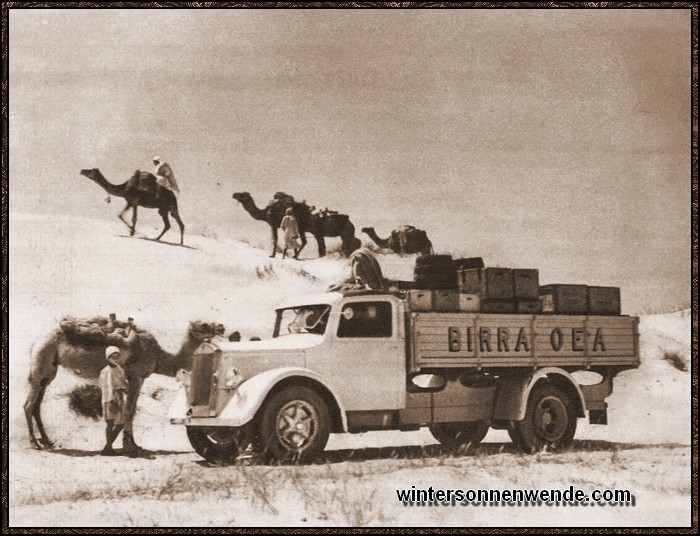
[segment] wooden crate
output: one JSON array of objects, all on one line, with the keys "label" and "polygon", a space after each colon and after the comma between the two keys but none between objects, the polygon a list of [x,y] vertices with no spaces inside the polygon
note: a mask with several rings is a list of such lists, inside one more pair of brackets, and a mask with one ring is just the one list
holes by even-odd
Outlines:
[{"label": "wooden crate", "polygon": [[517,300],[516,311],[517,313],[526,314],[539,314],[542,310],[542,305],[539,299],[533,300]]},{"label": "wooden crate", "polygon": [[478,294],[474,294],[458,293],[458,308],[460,312],[476,312],[480,311],[480,298]]},{"label": "wooden crate", "polygon": [[407,293],[408,304],[410,311],[431,311],[433,303],[432,290],[409,290]]},{"label": "wooden crate", "polygon": [[458,290],[460,293],[475,294],[482,297],[486,297],[486,280],[484,276],[483,269],[458,269],[457,274]]},{"label": "wooden crate", "polygon": [[470,269],[458,270],[457,275],[458,291],[467,294],[478,294],[481,298],[494,299],[511,299],[513,296],[513,277],[511,269],[503,268],[484,268],[480,269]]},{"label": "wooden crate", "polygon": [[588,313],[592,315],[621,315],[621,300],[619,287],[610,287],[588,286]]},{"label": "wooden crate", "polygon": [[513,297],[513,272],[511,269],[503,268],[485,268],[486,286],[486,291],[488,299],[509,299]]},{"label": "wooden crate", "polygon": [[538,300],[539,298],[539,271],[536,269],[513,269],[513,296],[515,299]]},{"label": "wooden crate", "polygon": [[484,268],[484,263],[482,257],[474,257],[470,258],[461,258],[452,260],[456,270],[467,269],[477,269]]},{"label": "wooden crate", "polygon": [[512,300],[486,299],[481,300],[481,312],[488,313],[516,313],[516,301]]},{"label": "wooden crate", "polygon": [[542,303],[542,312],[561,314],[588,314],[588,294],[586,285],[553,284],[539,287],[539,293]]},{"label": "wooden crate", "polygon": [[434,311],[439,312],[455,312],[459,311],[459,300],[457,291],[447,290],[434,290],[432,293],[433,300],[432,305]]}]

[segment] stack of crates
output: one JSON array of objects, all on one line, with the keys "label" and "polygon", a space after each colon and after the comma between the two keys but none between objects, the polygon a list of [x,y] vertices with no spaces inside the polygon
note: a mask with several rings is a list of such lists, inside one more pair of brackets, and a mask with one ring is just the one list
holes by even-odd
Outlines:
[{"label": "stack of crates", "polygon": [[568,284],[553,284],[540,287],[539,292],[542,305],[542,313],[577,315],[597,315],[620,316],[621,310],[620,287],[606,287]]},{"label": "stack of crates", "polygon": [[456,312],[478,312],[480,309],[480,301],[478,295],[460,293],[450,290],[437,290],[417,289],[407,291],[408,306],[411,311]]},{"label": "stack of crates", "polygon": [[481,311],[488,313],[513,313],[534,314],[540,312],[539,289],[539,270],[533,269],[486,268],[458,270],[458,290],[463,293],[479,295],[481,303]]},{"label": "stack of crates", "polygon": [[[415,311],[456,312],[475,312],[513,314],[532,314],[547,313],[569,315],[605,315],[616,316],[621,314],[620,288],[616,287],[591,286],[576,284],[563,284],[539,285],[539,270],[484,267],[482,258],[477,257],[465,259],[437,259],[443,261],[438,267],[450,265],[457,278],[457,291],[439,286],[423,287],[417,282],[397,282],[397,289],[406,290],[409,309]],[[433,281],[432,274],[427,265],[421,267],[423,280]]]}]

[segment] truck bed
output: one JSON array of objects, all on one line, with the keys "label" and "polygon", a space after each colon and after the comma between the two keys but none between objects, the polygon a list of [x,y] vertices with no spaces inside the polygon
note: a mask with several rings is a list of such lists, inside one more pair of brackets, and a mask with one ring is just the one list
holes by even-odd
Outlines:
[{"label": "truck bed", "polygon": [[635,367],[639,365],[638,334],[638,318],[629,316],[528,315],[502,314],[411,312],[408,319],[410,372],[439,368],[534,367],[552,366],[585,368],[610,365]]}]

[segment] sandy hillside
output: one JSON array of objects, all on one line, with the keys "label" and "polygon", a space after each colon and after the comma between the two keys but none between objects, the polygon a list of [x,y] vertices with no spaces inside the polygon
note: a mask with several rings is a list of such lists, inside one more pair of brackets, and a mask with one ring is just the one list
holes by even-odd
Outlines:
[{"label": "sandy hillside", "polygon": [[[155,460],[94,457],[102,445],[103,424],[70,413],[65,395],[82,380],[62,370],[50,386],[43,407],[44,419],[57,450],[41,452],[30,449],[22,409],[30,353],[65,315],[83,316],[115,312],[120,317],[134,316],[138,325],[152,331],[167,350],[176,351],[190,319],[224,322],[228,332],[239,329],[245,337],[271,335],[273,307],[287,296],[322,290],[342,277],[346,263],[334,255],[317,260],[312,238],[304,261],[269,259],[266,252],[236,240],[186,235],[187,248],[126,237],[120,222],[10,214],[10,309],[9,342],[10,526],[380,526],[682,526],[690,524],[690,453],[691,435],[690,372],[675,369],[662,356],[671,351],[689,362],[691,322],[689,311],[643,317],[640,323],[642,367],[621,374],[609,399],[609,426],[590,426],[581,419],[572,452],[523,456],[514,450],[505,433],[491,430],[483,445],[461,454],[440,448],[426,431],[408,433],[388,432],[332,436],[327,449],[328,463],[304,467],[268,467],[249,459],[234,467],[208,467],[191,449],[182,428],[169,425],[165,416],[177,386],[172,378],[149,377],[140,400],[135,432],[140,443],[155,454]],[[636,496],[636,506],[589,509],[525,508],[404,507],[397,501],[395,489],[415,485],[460,488],[535,488],[628,489]],[[411,278],[414,258],[380,255],[380,262],[388,278]],[[158,231],[145,225],[139,231],[153,237]],[[173,231],[165,239],[176,240]]]}]

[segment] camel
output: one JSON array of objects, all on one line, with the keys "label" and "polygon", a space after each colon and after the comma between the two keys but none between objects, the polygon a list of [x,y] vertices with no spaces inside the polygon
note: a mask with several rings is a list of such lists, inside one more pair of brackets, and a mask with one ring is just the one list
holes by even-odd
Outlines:
[{"label": "camel", "polygon": [[[117,331],[108,333],[93,329],[84,329],[85,323],[78,324],[64,320],[59,328],[55,329],[37,351],[32,354],[29,379],[29,392],[24,406],[31,442],[37,449],[54,446],[45,432],[41,417],[41,403],[47,388],[56,376],[59,365],[74,372],[84,378],[96,381],[102,368],[106,367],[105,350],[108,345],[116,345],[122,349],[120,360],[128,380],[127,405],[127,417],[124,426],[124,452],[134,452],[140,449],[133,439],[133,421],[137,406],[137,402],[144,380],[153,373],[174,376],[179,370],[191,368],[193,351],[204,341],[224,333],[223,325],[196,321],[190,323],[187,335],[179,351],[175,355],[163,350],[151,333],[135,328],[126,337]],[[91,325],[105,324],[107,319],[89,321]],[[33,421],[36,423],[40,437],[38,442],[34,432]]]},{"label": "camel", "polygon": [[[178,224],[181,232],[180,241],[181,246],[184,240],[184,225],[179,215],[177,199],[172,191],[157,184],[155,175],[145,171],[136,171],[129,180],[121,184],[113,184],[106,180],[97,168],[81,170],[80,174],[92,180],[104,189],[108,194],[124,198],[127,203],[125,207],[118,216],[130,230],[130,235],[134,236],[137,217],[137,210],[138,206],[157,209],[164,222],[164,229],[155,240],[159,240],[171,227],[169,217],[170,213]],[[125,212],[132,208],[132,222],[130,225],[123,217]]]},{"label": "camel", "polygon": [[417,253],[423,255],[429,255],[433,253],[432,243],[428,238],[426,232],[409,225],[403,225],[393,230],[389,238],[381,239],[376,233],[373,227],[366,227],[362,229],[362,232],[368,235],[380,248],[391,249],[394,253],[405,254]]},{"label": "camel", "polygon": [[323,243],[323,249],[325,254],[325,241],[323,237],[340,237],[342,242],[342,254],[347,257],[361,247],[361,241],[355,237],[355,228],[347,215],[325,209],[317,213],[313,213],[311,219],[311,225],[312,233],[316,237],[320,237],[319,248],[319,252]]},{"label": "camel", "polygon": [[354,236],[356,230],[347,215],[329,211],[323,211],[319,213],[313,213],[314,207],[308,205],[304,202],[294,201],[293,197],[280,192],[276,193],[273,199],[265,209],[258,208],[249,192],[237,192],[232,195],[254,219],[267,222],[271,229],[272,237],[272,253],[270,257],[275,257],[277,249],[278,230],[287,208],[291,207],[299,226],[301,246],[295,253],[295,259],[307,244],[306,233],[311,233],[317,241],[319,257],[323,257],[326,253],[325,236],[331,237],[340,236],[343,244],[343,254],[347,256],[360,246],[359,240]]}]

